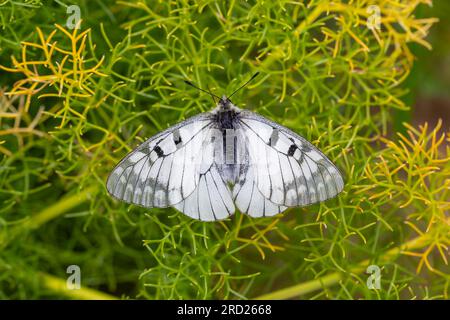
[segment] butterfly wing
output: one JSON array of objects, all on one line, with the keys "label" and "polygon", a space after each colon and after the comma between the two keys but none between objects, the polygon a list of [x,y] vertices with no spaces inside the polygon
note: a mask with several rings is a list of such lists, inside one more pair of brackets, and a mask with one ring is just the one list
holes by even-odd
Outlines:
[{"label": "butterfly wing", "polygon": [[223,180],[214,159],[214,145],[212,137],[218,131],[213,129],[214,121],[210,114],[206,113],[187,120],[167,129],[146,141],[124,158],[111,173],[107,182],[107,188],[109,193],[118,199],[146,207],[165,207],[172,206],[192,218],[207,221],[223,219],[234,213],[234,206],[230,191]]},{"label": "butterfly wing", "polygon": [[[259,115],[249,111],[242,111],[239,118],[240,128],[248,141],[249,166],[240,178],[239,182],[235,187],[233,194],[236,204],[240,210],[253,216],[257,216],[265,212],[260,199],[258,210],[251,210],[251,204],[256,201],[252,198],[264,199],[264,207],[268,200],[272,205],[267,215],[272,215],[282,211],[287,207],[296,206],[304,206],[332,198],[342,191],[344,184],[342,176],[336,167],[323,153],[302,137],[288,129]],[[253,196],[247,196],[250,189]]]}]

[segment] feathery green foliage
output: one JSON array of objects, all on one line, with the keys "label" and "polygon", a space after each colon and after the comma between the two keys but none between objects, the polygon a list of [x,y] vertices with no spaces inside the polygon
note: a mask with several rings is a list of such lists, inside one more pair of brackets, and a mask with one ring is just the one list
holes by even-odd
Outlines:
[{"label": "feathery green foliage", "polygon": [[[399,133],[392,132],[395,111],[409,112],[410,106],[401,100],[408,89],[404,83],[415,61],[411,46],[430,47],[425,38],[436,20],[430,15],[418,18],[415,13],[431,1],[380,0],[380,29],[367,27],[367,21],[373,22],[372,1],[196,1],[80,1],[80,29],[69,30],[65,21],[70,18],[65,1],[5,1],[0,7],[0,298],[68,298],[221,299],[234,298],[425,299],[448,298],[450,277],[448,262],[450,191],[450,134],[442,136],[436,127],[404,125]],[[210,98],[183,84],[185,78],[220,95],[231,92],[256,70],[262,75],[232,100],[240,107],[254,110],[296,131],[315,144],[334,161],[345,175],[346,187],[339,197],[311,207],[290,209],[275,218],[253,219],[239,213],[227,220],[214,223],[197,222],[171,209],[146,209],[114,201],[104,189],[107,175],[123,156],[146,138],[185,118],[213,108]],[[81,290],[66,290],[65,283],[69,265],[81,266]],[[381,289],[368,289],[366,267],[377,264],[381,269]]]}]

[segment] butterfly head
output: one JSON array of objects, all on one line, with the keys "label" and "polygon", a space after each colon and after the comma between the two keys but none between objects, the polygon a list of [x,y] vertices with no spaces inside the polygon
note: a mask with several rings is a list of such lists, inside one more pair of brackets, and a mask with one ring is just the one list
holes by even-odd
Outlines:
[{"label": "butterfly head", "polygon": [[221,110],[230,110],[234,106],[229,98],[225,95],[224,94],[220,100],[219,99],[218,105]]}]

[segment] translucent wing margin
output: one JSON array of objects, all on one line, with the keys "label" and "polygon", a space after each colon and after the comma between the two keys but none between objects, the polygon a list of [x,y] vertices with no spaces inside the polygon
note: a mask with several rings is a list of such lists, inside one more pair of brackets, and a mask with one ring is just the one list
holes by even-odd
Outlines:
[{"label": "translucent wing margin", "polygon": [[[301,136],[282,126],[250,111],[242,111],[240,115],[241,128],[248,139],[249,167],[246,173],[247,179],[254,180],[258,190],[263,198],[280,207],[303,206],[332,198],[342,191],[344,184],[342,176],[336,167],[322,152]],[[242,210],[239,195],[244,192],[234,192],[237,206]],[[236,190],[243,189],[247,184],[237,186]]]}]

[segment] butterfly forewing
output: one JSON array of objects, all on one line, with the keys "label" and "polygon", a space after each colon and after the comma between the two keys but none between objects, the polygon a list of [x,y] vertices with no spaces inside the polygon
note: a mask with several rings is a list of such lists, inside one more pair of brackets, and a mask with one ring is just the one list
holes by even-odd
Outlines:
[{"label": "butterfly forewing", "polygon": [[205,151],[202,146],[205,130],[213,124],[209,114],[203,114],[189,119],[170,128],[147,140],[129,154],[114,168],[107,181],[107,188],[110,194],[118,199],[146,207],[165,207],[174,205],[189,196],[195,189],[199,182],[199,173]]}]

